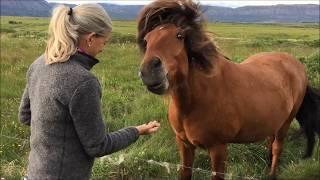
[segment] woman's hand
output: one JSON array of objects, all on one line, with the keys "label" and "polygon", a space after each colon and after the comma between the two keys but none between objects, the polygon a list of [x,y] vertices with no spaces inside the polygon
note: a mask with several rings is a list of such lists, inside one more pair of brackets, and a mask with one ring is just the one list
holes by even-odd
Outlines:
[{"label": "woman's hand", "polygon": [[159,129],[160,125],[160,123],[156,121],[151,121],[151,122],[137,126],[135,127],[138,129],[139,133],[139,135],[145,135],[150,134],[155,132]]}]

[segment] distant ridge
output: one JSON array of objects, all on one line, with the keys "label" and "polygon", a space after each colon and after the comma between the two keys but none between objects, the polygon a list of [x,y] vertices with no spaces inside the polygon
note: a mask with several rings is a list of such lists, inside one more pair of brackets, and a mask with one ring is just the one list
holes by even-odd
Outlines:
[{"label": "distant ridge", "polygon": [[[237,22],[278,23],[299,23],[303,22],[320,23],[320,17],[319,12],[320,6],[315,4],[301,4],[299,5],[284,5],[262,6],[246,6],[237,8],[233,8],[213,6],[203,6],[205,18],[210,21],[233,22]],[[49,3],[44,0],[1,0],[1,16],[25,16],[46,17],[51,15],[51,11],[54,6],[58,4],[54,3]],[[143,6],[139,5],[125,5],[105,4],[103,3],[102,5],[113,19],[123,19],[127,20],[136,19],[137,16],[140,10]],[[70,7],[76,6],[68,4]]]},{"label": "distant ridge", "polygon": [[262,6],[247,6],[236,8],[228,8],[216,7],[208,6],[204,8],[207,9],[205,14],[209,20],[213,21],[234,22],[291,22],[295,23],[296,22],[320,22],[319,16],[320,6],[313,4],[300,4],[298,5],[284,5]]},{"label": "distant ridge", "polygon": [[43,16],[49,16],[51,11],[52,7],[47,1],[43,0],[2,0],[0,1],[1,5],[1,16],[36,16],[34,17]]}]

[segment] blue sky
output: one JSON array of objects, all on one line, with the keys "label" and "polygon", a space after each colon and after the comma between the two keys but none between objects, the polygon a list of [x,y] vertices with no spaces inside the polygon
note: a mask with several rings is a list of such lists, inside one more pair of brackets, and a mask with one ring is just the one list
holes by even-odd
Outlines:
[{"label": "blue sky", "polygon": [[[289,1],[289,0],[286,1],[280,0],[281,1],[273,0],[266,1],[262,0],[259,1],[255,0],[246,1],[238,0],[221,0],[223,1],[215,0],[201,0],[199,1],[203,4],[207,4],[217,6],[234,7],[238,7],[250,5],[265,5],[286,4],[319,4],[319,0],[307,0],[303,1],[299,0],[293,0]],[[137,5],[135,4],[143,5],[147,4],[151,2],[150,0],[99,0],[90,0],[92,1],[86,0],[68,0],[70,1],[62,0],[46,0],[49,2],[71,3],[73,4],[90,3],[96,2],[97,3],[102,3],[125,4],[132,4]]]}]

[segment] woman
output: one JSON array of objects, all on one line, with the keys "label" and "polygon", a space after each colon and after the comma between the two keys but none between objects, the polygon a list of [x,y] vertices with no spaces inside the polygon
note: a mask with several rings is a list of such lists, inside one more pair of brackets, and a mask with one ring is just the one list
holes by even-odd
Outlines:
[{"label": "woman", "polygon": [[71,8],[64,6],[59,6],[54,9],[52,18],[49,27],[49,38],[45,53],[31,65],[27,73],[27,84],[23,94],[19,112],[19,119],[23,123],[31,126],[31,134],[30,141],[31,151],[29,155],[28,178],[32,180],[55,179],[90,179],[94,158],[110,154],[126,147],[135,142],[140,135],[149,134],[158,130],[160,124],[155,121],[135,127],[129,127],[110,133],[106,133],[101,110],[101,88],[97,78],[89,71],[98,61],[95,57],[104,47],[111,32],[111,19],[103,8],[96,4],[84,4]]}]

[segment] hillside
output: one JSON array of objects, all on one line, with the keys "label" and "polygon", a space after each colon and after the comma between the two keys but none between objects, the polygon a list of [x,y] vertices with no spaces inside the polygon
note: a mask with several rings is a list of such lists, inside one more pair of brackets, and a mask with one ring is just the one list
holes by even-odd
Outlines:
[{"label": "hillside", "polygon": [[209,20],[228,22],[232,21],[233,22],[319,22],[319,5],[306,4],[304,5],[285,5],[263,6],[246,6],[232,9],[234,8],[211,7],[209,6],[205,7],[206,11],[206,15]]},{"label": "hillside", "polygon": [[32,16],[36,17],[41,16],[49,16],[51,11],[52,7],[47,1],[41,0],[1,0],[1,16]]}]

